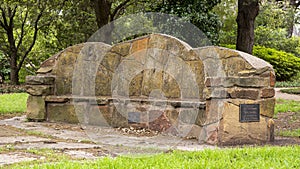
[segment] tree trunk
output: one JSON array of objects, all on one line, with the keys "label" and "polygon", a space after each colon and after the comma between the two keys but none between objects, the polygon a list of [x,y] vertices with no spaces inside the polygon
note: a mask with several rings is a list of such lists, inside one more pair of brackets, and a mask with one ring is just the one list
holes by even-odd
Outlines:
[{"label": "tree trunk", "polygon": [[100,28],[109,23],[110,19],[110,12],[112,3],[108,0],[91,0],[91,2],[93,6],[96,16],[96,20],[98,28]]},{"label": "tree trunk", "polygon": [[97,36],[99,36],[97,40],[100,41],[110,44],[111,42],[111,33],[112,31],[110,27],[108,26],[106,26],[109,22],[113,20],[111,13],[112,3],[108,0],[91,0],[91,4],[94,9],[94,11],[96,15],[96,22],[99,29],[102,28],[101,32],[99,33],[102,34]]},{"label": "tree trunk", "polygon": [[259,5],[258,0],[238,0],[238,15],[236,20],[238,25],[238,32],[237,36],[236,49],[247,53],[252,54],[254,42],[254,25],[255,19],[258,14],[259,10]]},{"label": "tree trunk", "polygon": [[19,77],[18,75],[19,71],[17,63],[18,58],[18,54],[17,49],[15,43],[14,35],[13,31],[13,27],[11,25],[7,30],[7,35],[10,48],[9,56],[10,60],[10,82],[12,85],[16,85],[19,84]]},{"label": "tree trunk", "polygon": [[19,83],[19,74],[18,76],[19,70],[17,64],[17,57],[15,53],[14,52],[11,56],[10,61],[10,83],[13,85],[18,85]]}]

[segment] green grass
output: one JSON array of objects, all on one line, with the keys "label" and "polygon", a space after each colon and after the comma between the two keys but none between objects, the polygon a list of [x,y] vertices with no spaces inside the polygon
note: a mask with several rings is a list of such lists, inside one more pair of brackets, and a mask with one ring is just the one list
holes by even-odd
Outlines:
[{"label": "green grass", "polygon": [[283,81],[281,82],[276,82],[276,87],[300,87],[300,81]]},{"label": "green grass", "polygon": [[0,115],[14,113],[18,113],[25,112],[26,110],[26,103],[28,96],[28,94],[24,93],[15,93],[11,94],[6,94],[0,95]]},{"label": "green grass", "polygon": [[284,93],[293,94],[295,94],[300,95],[300,88],[292,88],[288,89],[281,89],[280,91]]},{"label": "green grass", "polygon": [[297,130],[289,130],[281,131],[277,134],[280,136],[289,137],[300,137],[300,129],[295,129]]},{"label": "green grass", "polygon": [[66,159],[56,163],[48,163],[42,164],[38,161],[26,165],[21,164],[12,168],[33,168],[38,169],[42,168],[53,169],[68,168],[72,169],[91,168],[116,169],[120,168],[133,169],[147,168],[159,169],[188,168],[194,169],[205,168],[263,168],[300,168],[300,146],[289,146],[287,147],[254,147],[213,150],[207,150],[195,152],[183,152],[177,151],[167,154],[160,154],[152,156],[136,156],[131,157],[122,156],[115,158],[106,157],[93,161],[89,160],[79,161],[74,161]]},{"label": "green grass", "polygon": [[289,81],[276,82],[276,87],[300,87],[300,72],[296,75],[295,75],[293,79]]},{"label": "green grass", "polygon": [[281,99],[277,99],[275,107],[275,115],[279,114],[277,113],[291,112],[295,112],[300,113],[300,103],[299,101],[287,100]]}]

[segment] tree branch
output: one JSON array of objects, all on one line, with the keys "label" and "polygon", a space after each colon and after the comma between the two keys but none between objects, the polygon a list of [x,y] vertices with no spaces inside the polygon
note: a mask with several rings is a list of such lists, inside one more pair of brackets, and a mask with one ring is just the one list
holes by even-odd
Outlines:
[{"label": "tree branch", "polygon": [[18,6],[16,4],[14,8],[11,12],[11,8],[8,9],[8,13],[10,21],[9,19],[9,27],[12,28],[13,28],[14,24],[13,26],[13,19],[15,15],[17,10],[16,10]]},{"label": "tree branch", "polygon": [[42,9],[38,16],[37,17],[37,18],[34,25],[34,34],[32,42],[30,46],[22,57],[18,65],[18,67],[19,71],[25,59],[32,49],[35,44],[36,41],[39,28],[38,27],[38,23],[40,20],[43,14],[44,10],[45,9]]},{"label": "tree branch", "polygon": [[121,4],[116,7],[111,15],[111,18],[110,18],[112,22],[114,20],[116,15],[118,14],[121,9],[125,9],[123,8],[127,5],[126,4],[130,2],[130,0],[125,0],[125,1],[121,3]]},{"label": "tree branch", "polygon": [[26,13],[24,18],[22,22],[21,29],[20,39],[17,45],[17,51],[22,43],[24,36],[24,29],[25,23],[27,19],[28,15],[28,10],[26,10]]},{"label": "tree branch", "polygon": [[5,10],[1,7],[0,8],[3,20],[3,23],[0,19],[0,24],[7,32],[8,26],[6,16]]}]

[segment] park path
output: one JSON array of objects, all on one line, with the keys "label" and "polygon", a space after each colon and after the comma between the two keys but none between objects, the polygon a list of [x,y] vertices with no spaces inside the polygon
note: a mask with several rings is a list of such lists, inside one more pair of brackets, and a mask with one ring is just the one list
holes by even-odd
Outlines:
[{"label": "park path", "polygon": [[275,98],[281,99],[290,100],[300,101],[300,95],[289,94],[281,92],[280,90],[285,88],[275,88]]},{"label": "park path", "polygon": [[[112,128],[94,127],[96,126],[89,127],[73,124],[54,123],[42,122],[28,122],[25,116],[8,119],[0,120],[0,166],[8,165],[25,161],[30,161],[44,159],[48,157],[32,154],[26,150],[36,150],[45,149],[54,150],[67,155],[74,159],[94,159],[101,158],[105,156],[109,156],[114,157],[120,155],[140,154],[151,155],[177,149],[177,150],[196,151],[207,149],[213,149],[218,147],[209,145],[199,144],[197,140],[194,139],[190,140],[177,137],[158,134],[150,137],[138,137],[122,133],[117,129]],[[1,149],[7,150],[1,152]]]}]

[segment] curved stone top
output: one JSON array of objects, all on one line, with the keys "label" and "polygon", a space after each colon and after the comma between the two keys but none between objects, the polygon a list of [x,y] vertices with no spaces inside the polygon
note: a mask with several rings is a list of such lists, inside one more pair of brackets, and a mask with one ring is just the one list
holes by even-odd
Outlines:
[{"label": "curved stone top", "polygon": [[[148,97],[152,95],[151,91],[155,90],[162,94],[167,98],[177,98],[204,99],[204,90],[207,86],[207,79],[214,78],[223,78],[230,77],[236,79],[243,77],[268,77],[274,72],[270,64],[254,56],[241,52],[221,47],[212,46],[197,48],[192,48],[186,43],[172,36],[161,34],[151,34],[132,40],[116,44],[112,46],[99,42],[85,43],[71,46],[46,60],[37,72],[39,76],[55,76],[54,95],[67,95],[74,94],[74,87],[77,91],[75,93],[81,95],[111,96],[114,94],[131,97]],[[234,85],[241,84],[237,79]],[[268,88],[267,82],[263,85]],[[75,86],[71,86],[73,82]]]}]

